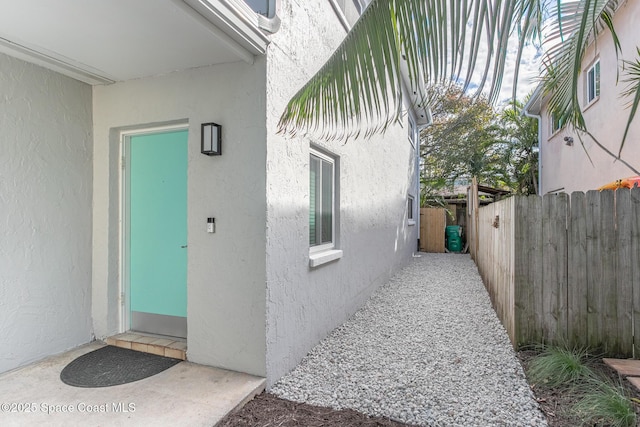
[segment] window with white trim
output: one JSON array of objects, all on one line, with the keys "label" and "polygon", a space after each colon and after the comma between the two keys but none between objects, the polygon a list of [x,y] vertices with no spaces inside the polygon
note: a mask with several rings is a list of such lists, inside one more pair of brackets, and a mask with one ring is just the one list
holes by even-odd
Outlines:
[{"label": "window with white trim", "polygon": [[553,113],[550,115],[551,131],[552,136],[554,134],[564,127],[564,123],[562,119],[558,117],[559,116]]},{"label": "window with white trim", "polygon": [[596,101],[600,94],[600,62],[598,59],[588,70],[586,74],[586,96],[587,104]]},{"label": "window with white trim", "polygon": [[407,204],[407,213],[408,221],[409,225],[414,225],[415,223],[415,197],[412,195],[408,195]]},{"label": "window with white trim", "polygon": [[311,148],[310,155],[310,188],[309,225],[310,232],[309,237],[310,251],[314,252],[335,248],[336,221],[336,159],[328,155]]}]

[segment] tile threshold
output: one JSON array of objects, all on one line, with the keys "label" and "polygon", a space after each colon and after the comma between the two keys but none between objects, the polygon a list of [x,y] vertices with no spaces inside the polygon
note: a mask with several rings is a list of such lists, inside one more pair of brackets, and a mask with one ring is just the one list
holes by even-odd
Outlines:
[{"label": "tile threshold", "polygon": [[186,340],[181,338],[143,333],[134,331],[130,331],[109,337],[104,341],[109,345],[125,348],[133,350],[177,359],[186,360],[187,344]]}]

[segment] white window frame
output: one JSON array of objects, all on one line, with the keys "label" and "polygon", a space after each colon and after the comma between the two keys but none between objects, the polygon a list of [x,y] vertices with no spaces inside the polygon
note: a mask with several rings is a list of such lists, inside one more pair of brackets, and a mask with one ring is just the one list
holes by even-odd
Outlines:
[{"label": "white window frame", "polygon": [[414,225],[416,224],[415,217],[416,207],[415,200],[416,200],[415,196],[409,194],[407,198],[407,211],[408,225]]},{"label": "white window frame", "polygon": [[601,84],[601,70],[600,61],[598,58],[587,70],[585,77],[585,93],[586,105],[590,105],[598,100],[600,96]]},{"label": "white window frame", "polygon": [[[309,263],[310,267],[315,267],[333,261],[342,257],[343,252],[337,248],[339,232],[338,228],[339,224],[339,158],[327,152],[322,151],[314,147],[310,147],[309,159],[311,162],[311,155],[325,162],[331,163],[333,176],[332,183],[332,219],[331,223],[332,231],[331,242],[311,246],[309,241]],[[309,172],[310,174],[311,164],[309,164]],[[309,200],[309,208],[311,205],[311,200]]]},{"label": "white window frame", "polygon": [[[552,113],[549,114],[550,130],[550,136],[554,136],[557,133],[564,128],[564,124],[560,123],[559,119],[556,119],[555,115]],[[558,127],[556,127],[556,123],[558,123]]]}]

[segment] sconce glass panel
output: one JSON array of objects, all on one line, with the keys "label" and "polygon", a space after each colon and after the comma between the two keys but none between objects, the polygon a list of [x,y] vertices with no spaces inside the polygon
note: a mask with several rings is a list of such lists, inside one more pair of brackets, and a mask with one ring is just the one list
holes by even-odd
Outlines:
[{"label": "sconce glass panel", "polygon": [[201,126],[201,153],[207,155],[212,156],[217,155],[221,155],[221,126],[215,123],[203,123]]}]

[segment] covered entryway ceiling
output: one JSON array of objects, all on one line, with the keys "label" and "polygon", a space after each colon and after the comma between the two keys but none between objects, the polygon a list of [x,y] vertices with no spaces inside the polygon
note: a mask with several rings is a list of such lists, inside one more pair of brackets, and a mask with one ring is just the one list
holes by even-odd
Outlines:
[{"label": "covered entryway ceiling", "polygon": [[222,63],[239,61],[252,62],[255,55],[264,54],[269,39],[258,27],[258,16],[241,0],[32,0],[26,1],[0,0],[0,52],[46,67],[90,84],[102,84],[168,73],[174,71]]}]

